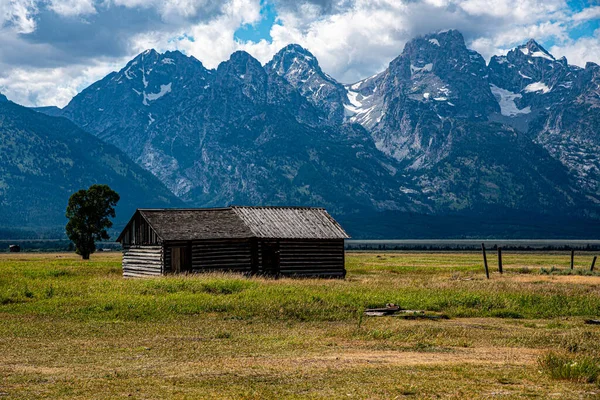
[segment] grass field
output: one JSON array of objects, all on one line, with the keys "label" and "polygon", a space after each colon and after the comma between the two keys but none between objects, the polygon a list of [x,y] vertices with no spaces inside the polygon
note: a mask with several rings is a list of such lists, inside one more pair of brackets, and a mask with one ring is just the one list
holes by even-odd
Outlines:
[{"label": "grass field", "polygon": [[[119,253],[100,253],[86,263],[69,254],[0,254],[0,398],[330,398],[596,398],[600,397],[600,326],[584,324],[586,318],[600,318],[600,276],[585,273],[592,255],[579,256],[580,273],[566,274],[570,257],[565,253],[504,253],[505,275],[494,274],[486,281],[478,253],[399,252],[395,253],[347,253],[347,280],[307,280],[247,278],[231,275],[208,275],[137,280],[122,279]],[[394,317],[363,317],[362,310],[392,302],[408,309],[425,310],[449,316],[443,320],[406,320]],[[495,258],[490,254],[490,265],[495,265]]]}]

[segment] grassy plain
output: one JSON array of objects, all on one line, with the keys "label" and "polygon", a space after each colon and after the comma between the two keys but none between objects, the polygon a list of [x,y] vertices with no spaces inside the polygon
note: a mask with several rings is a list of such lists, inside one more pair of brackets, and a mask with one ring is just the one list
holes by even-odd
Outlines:
[{"label": "grassy plain", "polygon": [[[69,254],[0,254],[0,398],[325,398],[599,398],[600,326],[583,324],[585,319],[600,317],[600,276],[585,274],[592,255],[579,256],[578,273],[563,275],[570,261],[567,253],[504,253],[505,275],[493,271],[491,280],[485,280],[479,253],[398,252],[390,253],[347,253],[348,278],[344,281],[247,278],[233,275],[207,275],[137,280],[122,279],[119,253],[97,253],[86,263]],[[362,310],[392,302],[408,309],[429,310],[449,316],[447,320],[405,320],[394,317],[362,317]],[[496,265],[494,255],[490,253],[490,266]]]}]

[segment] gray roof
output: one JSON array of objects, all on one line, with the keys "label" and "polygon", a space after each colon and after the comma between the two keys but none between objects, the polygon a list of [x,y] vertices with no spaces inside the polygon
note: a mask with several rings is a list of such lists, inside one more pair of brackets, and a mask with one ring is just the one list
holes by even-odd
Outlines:
[{"label": "gray roof", "polygon": [[250,229],[256,237],[265,238],[317,239],[344,239],[349,237],[339,224],[329,215],[325,209],[321,208],[279,207],[232,207],[234,212],[239,216]]},{"label": "gray roof", "polygon": [[139,212],[148,222],[160,238],[166,241],[175,240],[192,240],[211,239],[234,238],[248,238],[253,237],[252,231],[244,224],[240,220],[236,213],[230,208],[224,209],[140,209]]},{"label": "gray roof", "polygon": [[235,206],[226,208],[202,209],[142,209],[138,210],[161,239],[165,241],[186,240],[204,240],[208,239],[241,238],[306,239],[345,239],[349,237],[337,222],[322,208],[290,207],[245,207]]}]

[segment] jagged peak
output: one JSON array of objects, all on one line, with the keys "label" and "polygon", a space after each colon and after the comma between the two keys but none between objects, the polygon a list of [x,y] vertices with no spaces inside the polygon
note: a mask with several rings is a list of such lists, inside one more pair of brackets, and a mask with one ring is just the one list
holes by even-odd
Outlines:
[{"label": "jagged peak", "polygon": [[134,60],[139,59],[143,59],[147,58],[156,57],[160,55],[156,50],[152,48],[153,49],[147,49],[142,52],[135,57]]},{"label": "jagged peak", "polygon": [[517,47],[517,49],[527,56],[536,57],[540,57],[551,61],[555,61],[555,59],[546,49],[533,39],[529,39],[526,43],[522,45]]},{"label": "jagged peak", "polygon": [[281,54],[281,55],[287,53],[294,53],[298,54],[315,59],[314,55],[307,49],[298,44],[294,43],[290,44],[289,44],[281,49],[276,55]]},{"label": "jagged peak", "polygon": [[434,39],[443,44],[448,43],[456,42],[465,46],[465,41],[463,36],[461,32],[455,29],[451,29],[447,30],[443,30],[433,33],[429,33],[422,38],[429,40]]},{"label": "jagged peak", "polygon": [[464,37],[459,31],[455,29],[445,30],[430,33],[416,37],[407,42],[404,51],[408,49],[418,49],[424,41],[428,42],[428,45],[438,49],[453,47],[466,48]]},{"label": "jagged peak", "polygon": [[600,66],[597,64],[593,62],[588,61],[585,66],[585,70],[589,70],[596,69],[600,68]]},{"label": "jagged peak", "polygon": [[[317,58],[309,51],[298,44],[289,44],[276,53],[267,65],[272,69],[287,70],[295,61],[300,60],[320,71]],[[279,71],[280,73],[285,71]]]},{"label": "jagged peak", "polygon": [[6,96],[1,93],[0,94],[0,102],[8,102],[8,100]]}]

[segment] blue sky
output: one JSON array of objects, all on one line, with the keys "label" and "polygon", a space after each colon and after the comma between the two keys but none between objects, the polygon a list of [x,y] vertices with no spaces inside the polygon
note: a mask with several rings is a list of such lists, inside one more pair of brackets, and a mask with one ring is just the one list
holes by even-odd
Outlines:
[{"label": "blue sky", "polygon": [[270,43],[272,42],[272,38],[270,32],[274,24],[276,23],[277,13],[275,5],[265,1],[261,1],[260,20],[254,23],[248,23],[243,25],[234,32],[234,39],[243,42],[249,41],[252,42],[258,42],[261,40],[265,40]]},{"label": "blue sky", "polygon": [[25,105],[64,105],[82,89],[114,70],[119,70],[133,57],[149,47],[159,51],[180,50],[201,60],[208,68],[214,68],[236,50],[245,50],[265,64],[276,52],[289,43],[298,43],[314,53],[324,71],[344,83],[350,83],[383,70],[391,60],[400,54],[406,42],[416,36],[443,29],[458,29],[463,33],[467,45],[488,59],[493,55],[503,53],[533,37],[557,57],[566,56],[570,63],[582,66],[588,61],[600,63],[600,0],[277,0],[77,0],[0,0],[0,91],[12,100]]}]

